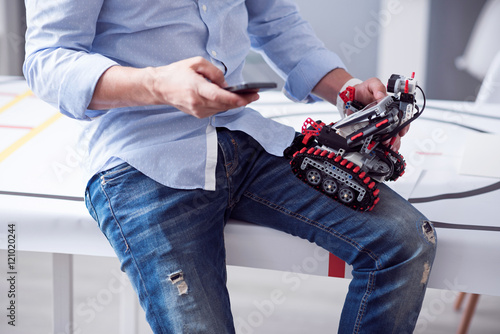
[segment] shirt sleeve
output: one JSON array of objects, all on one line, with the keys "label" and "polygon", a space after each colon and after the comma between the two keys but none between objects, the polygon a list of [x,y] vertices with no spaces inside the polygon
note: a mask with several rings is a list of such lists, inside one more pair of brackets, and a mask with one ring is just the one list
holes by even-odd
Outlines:
[{"label": "shirt sleeve", "polygon": [[252,47],[263,55],[272,68],[285,78],[285,92],[291,100],[303,102],[313,102],[320,99],[310,93],[322,77],[335,68],[346,68],[338,55],[328,50],[315,34],[310,24],[301,17],[295,4],[288,0],[247,0],[246,3],[249,16],[249,25],[248,29]]},{"label": "shirt sleeve", "polygon": [[104,71],[117,63],[99,54],[92,52],[92,44],[95,36],[97,20],[104,0],[87,0],[83,1],[65,0],[52,1],[42,0],[26,0],[27,27],[26,40],[26,55],[23,67],[23,72],[29,86],[38,97],[59,109],[61,113],[76,119],[89,120],[95,111],[87,110],[98,80]]}]

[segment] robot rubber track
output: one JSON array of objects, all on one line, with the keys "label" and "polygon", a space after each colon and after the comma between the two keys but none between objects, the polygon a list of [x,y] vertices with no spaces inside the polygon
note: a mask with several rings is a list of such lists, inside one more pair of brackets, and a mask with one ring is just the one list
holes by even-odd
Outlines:
[{"label": "robot rubber track", "polygon": [[[380,200],[377,185],[387,181],[394,181],[404,174],[406,166],[403,156],[389,148],[394,142],[398,133],[411,122],[418,118],[425,108],[425,95],[414,79],[414,74],[410,79],[397,75],[392,75],[388,83],[388,91],[393,94],[367,106],[362,105],[354,99],[355,89],[350,87],[340,95],[351,113],[340,121],[328,124],[308,118],[302,126],[302,132],[284,152],[284,156],[289,158],[292,171],[296,177],[323,194],[346,206],[359,211],[371,211]],[[416,104],[415,94],[417,88],[421,90],[424,100],[424,106],[420,109]]]},{"label": "robot rubber track", "polygon": [[355,210],[364,211],[370,210],[378,203],[379,199],[378,195],[379,191],[375,182],[362,171],[360,167],[339,155],[329,151],[313,147],[309,148],[305,147],[295,153],[291,162],[292,171],[301,180],[331,198]]},{"label": "robot rubber track", "polygon": [[[375,205],[379,202],[377,182],[373,179],[355,163],[334,152],[314,146],[310,147],[305,146],[295,152],[290,163],[293,173],[305,183],[319,191],[325,195],[355,210],[364,211],[371,211]],[[383,150],[377,148],[376,153],[379,157],[391,161],[388,165],[394,166],[387,180],[394,181],[404,174],[406,164],[403,157],[398,153],[386,148]],[[304,138],[299,136],[297,142]]]}]

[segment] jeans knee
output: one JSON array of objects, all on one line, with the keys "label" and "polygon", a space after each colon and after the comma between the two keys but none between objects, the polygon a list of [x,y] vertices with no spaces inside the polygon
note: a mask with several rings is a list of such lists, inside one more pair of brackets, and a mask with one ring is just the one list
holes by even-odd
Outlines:
[{"label": "jeans knee", "polygon": [[415,221],[410,225],[404,225],[408,228],[401,228],[390,236],[394,239],[390,243],[391,250],[388,250],[388,261],[387,265],[393,265],[396,263],[406,263],[409,265],[414,265],[420,268],[424,264],[431,267],[435,257],[436,252],[437,240],[436,232],[431,222],[424,218]]},{"label": "jeans knee", "polygon": [[415,238],[417,242],[408,242],[406,251],[407,257],[415,270],[415,274],[422,272],[421,284],[427,284],[436,253],[437,239],[436,232],[431,222],[425,219],[417,222],[416,225],[418,238]]},{"label": "jeans knee", "polygon": [[395,242],[399,246],[395,246],[396,251],[395,256],[392,260],[392,265],[403,265],[407,273],[412,273],[411,276],[415,278],[415,283],[419,283],[425,285],[428,283],[429,276],[431,271],[436,253],[437,237],[435,230],[431,222],[425,219],[420,219],[416,224],[412,232],[408,230],[406,236],[400,234],[401,239]]}]

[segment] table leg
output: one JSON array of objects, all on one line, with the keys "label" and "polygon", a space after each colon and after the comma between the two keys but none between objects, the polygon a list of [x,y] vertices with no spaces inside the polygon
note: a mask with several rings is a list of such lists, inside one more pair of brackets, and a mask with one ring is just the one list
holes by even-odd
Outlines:
[{"label": "table leg", "polygon": [[458,295],[454,305],[454,310],[456,311],[460,310],[464,299],[466,295],[467,294],[463,292],[459,292],[459,295]]},{"label": "table leg", "polygon": [[463,314],[461,322],[458,329],[457,334],[466,334],[468,331],[470,323],[474,314],[477,303],[480,295],[478,294],[470,294],[467,306],[465,310],[465,313]]},{"label": "table leg", "polygon": [[53,253],[53,300],[54,334],[65,333],[73,333],[73,256],[70,254],[59,254]]},{"label": "table leg", "polygon": [[138,301],[137,297],[131,285],[127,280],[124,289],[120,293],[120,334],[134,334],[138,333],[138,312],[139,308]]}]

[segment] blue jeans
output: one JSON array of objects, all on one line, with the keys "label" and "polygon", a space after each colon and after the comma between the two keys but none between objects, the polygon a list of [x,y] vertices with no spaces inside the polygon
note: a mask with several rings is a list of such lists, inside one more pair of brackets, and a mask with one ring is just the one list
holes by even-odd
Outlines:
[{"label": "blue jeans", "polygon": [[339,333],[412,333],[424,295],[436,248],[436,238],[434,228],[418,211],[384,185],[379,185],[381,200],[372,212],[360,213],[341,205],[316,191],[295,177],[286,159],[267,154],[258,143],[244,133],[218,129],[219,150],[216,191],[173,189],[156,183],[126,163],[94,176],[89,182],[86,194],[87,207],[119,257],[121,269],[127,273],[137,293],[149,323],[155,333],[235,333],[226,283],[225,253],[223,228],[230,217],[276,229],[311,241],[331,252],[353,266],[352,278],[341,317]]}]

